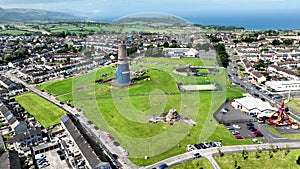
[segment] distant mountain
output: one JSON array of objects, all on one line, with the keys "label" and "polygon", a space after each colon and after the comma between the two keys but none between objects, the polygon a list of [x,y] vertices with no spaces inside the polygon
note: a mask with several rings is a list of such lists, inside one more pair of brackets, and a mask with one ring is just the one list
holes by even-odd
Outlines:
[{"label": "distant mountain", "polygon": [[181,18],[175,16],[163,14],[151,13],[149,14],[141,14],[133,15],[121,18],[112,22],[114,24],[123,24],[125,25],[137,23],[142,24],[153,24],[157,23],[173,25],[179,26],[182,25],[186,25],[190,24],[190,23]]},{"label": "distant mountain", "polygon": [[85,18],[76,16],[65,13],[42,10],[32,9],[23,9],[15,8],[5,9],[0,7],[0,23],[13,23],[17,22],[26,23],[39,23],[60,22],[64,22],[79,21],[83,21],[87,19]]}]

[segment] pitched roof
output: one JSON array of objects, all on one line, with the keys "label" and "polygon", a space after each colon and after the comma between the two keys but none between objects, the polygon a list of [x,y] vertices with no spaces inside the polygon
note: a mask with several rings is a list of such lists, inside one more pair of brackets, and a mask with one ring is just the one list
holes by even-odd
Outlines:
[{"label": "pitched roof", "polygon": [[74,124],[69,118],[68,116],[64,116],[62,119],[62,121],[76,143],[83,154],[83,155],[88,161],[91,167],[94,167],[101,162],[101,161],[95,153],[93,149],[91,147],[87,141],[82,135],[75,125]]}]

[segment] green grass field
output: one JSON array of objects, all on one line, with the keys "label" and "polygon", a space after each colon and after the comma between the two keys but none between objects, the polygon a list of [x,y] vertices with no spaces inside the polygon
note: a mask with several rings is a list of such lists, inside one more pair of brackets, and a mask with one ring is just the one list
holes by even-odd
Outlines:
[{"label": "green grass field", "polygon": [[287,106],[292,108],[298,112],[300,112],[300,98],[294,98],[288,102],[287,105]]},{"label": "green grass field", "polygon": [[[202,65],[201,60],[183,59],[185,60],[164,60],[157,64],[132,65],[130,70],[146,69],[147,73],[143,76],[149,77],[152,80],[140,80],[130,87],[116,87],[109,84],[96,84],[95,79],[109,77],[102,77],[101,74],[106,72],[110,77],[115,70],[111,66],[103,68],[72,78],[72,83],[68,79],[62,81],[46,83],[40,86],[46,91],[55,92],[58,100],[72,100],[70,103],[77,107],[82,109],[86,117],[103,130],[107,131],[114,136],[117,141],[129,152],[131,161],[138,165],[148,165],[169,157],[185,152],[185,146],[203,141],[218,141],[222,139],[224,145],[251,144],[253,140],[238,140],[234,138],[228,130],[214,120],[213,114],[224,101],[227,98],[234,98],[241,97],[242,91],[241,87],[227,88],[223,88],[227,90],[210,92],[210,91],[181,94],[167,94],[174,92],[179,92],[175,83],[179,81],[193,83],[193,84],[204,81],[193,76],[184,78],[180,75],[173,73],[173,71],[177,66],[172,64],[184,63],[185,64],[192,62],[196,65]],[[162,122],[154,124],[148,122],[147,117],[151,115],[159,116],[163,112],[165,112],[174,107],[181,115],[195,120],[198,124],[193,127],[184,123],[177,123],[174,125]],[[209,76],[206,80],[215,81],[222,86],[226,85],[226,71],[219,69],[219,71],[213,75]],[[55,91],[56,86],[61,86],[59,91]],[[151,158],[145,160],[144,158],[145,154]],[[149,60],[153,61],[153,57]],[[190,132],[190,136],[186,135]]]},{"label": "green grass field", "polygon": [[[93,73],[81,75],[75,77],[62,80],[57,80],[46,83],[36,86],[37,89],[41,90],[45,90],[45,92],[49,92],[53,95],[56,96],[72,92],[72,91],[76,91],[78,87],[83,87],[89,85],[94,85],[95,80],[100,80],[98,79],[106,80],[113,77],[114,76],[113,74],[115,70],[116,69],[112,66],[107,66],[101,69],[98,69],[96,75],[93,74]],[[83,83],[82,85],[78,86],[78,84],[73,84],[74,79],[77,81],[76,79],[80,79]],[[105,73],[106,74],[108,74],[106,76],[102,77],[101,75]],[[93,75],[95,77],[90,77],[89,75]]]},{"label": "green grass field", "polygon": [[51,103],[35,94],[31,93],[26,94],[22,95],[15,97],[15,98],[20,105],[25,108],[25,110],[29,112],[29,114],[33,115],[38,122],[45,128],[47,128],[53,125],[58,124],[60,123],[60,119],[65,113],[63,110]]},{"label": "green grass field", "polygon": [[197,159],[183,163],[179,165],[177,165],[173,167],[170,168],[172,169],[201,169],[199,168],[208,169],[213,169],[213,167],[209,161],[205,158],[200,158],[198,159]]},{"label": "green grass field", "polygon": [[296,161],[300,154],[300,150],[290,150],[290,151],[286,156],[285,154],[286,150],[282,150],[274,153],[272,158],[270,158],[269,153],[268,151],[259,153],[257,154],[261,157],[257,158],[256,156],[256,152],[249,152],[248,157],[248,158],[244,160],[241,153],[229,154],[225,154],[222,158],[218,155],[214,156],[215,159],[219,165],[222,169],[236,168],[235,165],[236,162],[236,166],[240,166],[241,169],[250,169],[254,168],[267,169],[273,168],[274,169],[293,169],[300,168],[300,166],[296,164]]}]

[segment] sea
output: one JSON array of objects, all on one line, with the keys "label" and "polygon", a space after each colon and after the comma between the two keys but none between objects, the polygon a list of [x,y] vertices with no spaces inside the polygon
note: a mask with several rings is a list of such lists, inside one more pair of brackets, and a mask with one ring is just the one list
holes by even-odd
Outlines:
[{"label": "sea", "polygon": [[247,29],[248,30],[300,30],[300,14],[291,13],[269,14],[260,13],[249,15],[244,14],[244,16],[241,12],[241,14],[231,15],[221,15],[215,16],[211,15],[205,16],[200,15],[196,16],[190,16],[182,17],[185,19],[190,22],[195,24],[206,25],[219,25],[230,26],[243,27]]}]

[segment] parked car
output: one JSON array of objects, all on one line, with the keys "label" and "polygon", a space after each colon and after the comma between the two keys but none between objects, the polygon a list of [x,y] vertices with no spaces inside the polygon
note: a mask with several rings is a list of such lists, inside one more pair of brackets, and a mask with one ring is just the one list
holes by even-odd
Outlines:
[{"label": "parked car", "polygon": [[263,134],[261,133],[259,133],[254,136],[258,137],[263,137]]},{"label": "parked car", "polygon": [[233,130],[236,129],[232,126],[227,126],[227,129],[229,130]]},{"label": "parked car", "polygon": [[235,130],[231,132],[233,135],[237,135],[241,133],[240,132]]},{"label": "parked car", "polygon": [[129,154],[128,151],[125,150],[123,151],[126,156],[130,155]]},{"label": "parked car", "polygon": [[187,149],[185,150],[190,151],[196,150],[196,148],[192,145],[187,145]]},{"label": "parked car", "polygon": [[255,130],[251,132],[254,134],[260,134],[262,132],[259,130]]},{"label": "parked car", "polygon": [[200,158],[201,157],[200,153],[195,153],[194,155],[193,153],[193,158]]},{"label": "parked car", "polygon": [[250,122],[245,125],[249,126],[254,126],[254,124]]},{"label": "parked car", "polygon": [[239,125],[235,124],[233,124],[232,127],[234,127],[236,129],[241,129],[241,127]]},{"label": "parked car", "polygon": [[222,147],[222,143],[220,142],[215,142],[216,146],[218,147]]},{"label": "parked car", "polygon": [[160,165],[159,168],[160,169],[164,169],[168,167],[169,166],[165,163],[164,163]]},{"label": "parked car", "polygon": [[235,135],[235,138],[238,139],[242,139],[244,138],[240,135]]},{"label": "parked car", "polygon": [[203,143],[206,148],[209,148],[210,146],[210,144],[206,142]]},{"label": "parked car", "polygon": [[201,149],[201,146],[198,144],[194,144],[194,145],[197,149]]},{"label": "parked car", "polygon": [[200,145],[202,149],[206,149],[207,148],[203,143],[199,143],[199,145]]},{"label": "parked car", "polygon": [[112,141],[114,141],[114,137],[110,135],[108,135],[108,138]]},{"label": "parked car", "polygon": [[212,147],[216,147],[217,146],[215,142],[209,142],[210,146]]}]

